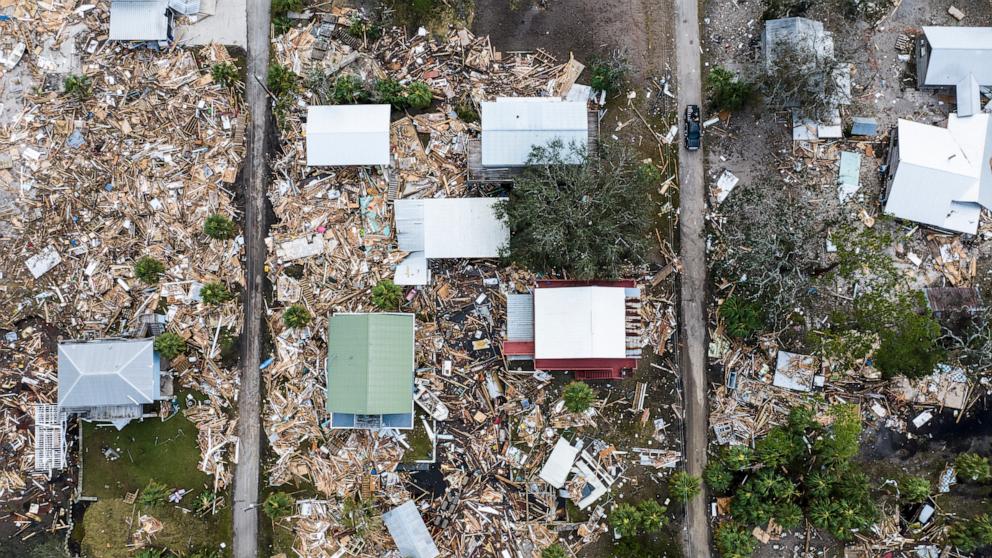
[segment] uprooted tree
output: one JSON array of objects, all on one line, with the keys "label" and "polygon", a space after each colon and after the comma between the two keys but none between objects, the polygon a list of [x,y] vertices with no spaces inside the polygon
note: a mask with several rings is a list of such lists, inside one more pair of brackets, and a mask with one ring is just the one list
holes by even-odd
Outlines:
[{"label": "uprooted tree", "polygon": [[774,55],[769,58],[769,64],[765,71],[757,77],[757,82],[768,103],[774,106],[800,108],[805,115],[814,118],[824,118],[837,104],[842,99],[843,93],[841,76],[845,65],[838,61],[822,46],[809,41],[797,40],[779,40],[771,46]]},{"label": "uprooted tree", "polygon": [[527,170],[515,183],[509,199],[496,205],[497,215],[507,220],[511,233],[509,245],[502,255],[513,262],[536,271],[549,272],[564,271],[579,279],[617,277],[627,267],[641,263],[649,244],[649,231],[652,215],[650,196],[653,174],[642,172],[631,150],[620,144],[603,143],[598,157],[587,157],[584,148],[555,141],[545,146],[535,147],[530,155]]}]

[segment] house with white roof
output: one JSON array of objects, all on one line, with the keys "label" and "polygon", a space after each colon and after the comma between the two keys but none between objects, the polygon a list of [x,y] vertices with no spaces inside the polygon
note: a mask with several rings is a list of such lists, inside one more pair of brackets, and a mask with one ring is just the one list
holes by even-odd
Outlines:
[{"label": "house with white roof", "polygon": [[376,105],[352,105],[308,106],[305,130],[307,166],[382,166],[390,164],[390,104],[378,104]]},{"label": "house with white roof", "polygon": [[920,89],[929,90],[955,87],[957,98],[957,115],[968,116],[981,111],[979,86],[992,86],[992,27],[923,26],[923,35],[916,42],[917,81]]},{"label": "house with white roof", "polygon": [[574,371],[577,379],[621,379],[625,371],[635,368],[640,357],[639,318],[640,291],[635,281],[573,281],[541,280],[531,293],[507,295],[507,337],[503,344],[503,354],[510,360],[532,360],[536,370]]},{"label": "house with white roof", "polygon": [[58,406],[61,413],[78,415],[83,419],[100,422],[108,422],[120,429],[133,419],[141,419],[145,406],[171,397],[171,382],[164,391],[160,357],[154,349],[154,339],[148,338],[131,340],[119,339],[82,342],[76,341],[61,342],[58,346]]},{"label": "house with white roof", "polygon": [[399,249],[410,253],[397,267],[393,283],[400,285],[427,285],[430,281],[428,259],[496,258],[509,240],[509,230],[505,221],[497,216],[495,208],[500,198],[432,198],[428,199],[401,199],[395,201],[394,206]]},{"label": "house with white roof", "polygon": [[885,213],[904,219],[943,230],[976,235],[983,207],[992,211],[992,115],[985,112],[966,117],[950,114],[946,129],[901,119],[891,135],[886,182],[884,192]]},{"label": "house with white roof", "polygon": [[109,39],[113,41],[139,41],[167,42],[171,39],[172,23],[172,13],[169,0],[112,0],[110,8],[110,18]]}]

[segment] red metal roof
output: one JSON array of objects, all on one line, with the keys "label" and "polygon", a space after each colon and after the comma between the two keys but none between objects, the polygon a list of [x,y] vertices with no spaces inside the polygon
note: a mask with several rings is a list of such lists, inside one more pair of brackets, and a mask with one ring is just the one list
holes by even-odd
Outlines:
[{"label": "red metal roof", "polygon": [[632,288],[637,286],[636,280],[537,280],[537,287],[540,288],[586,287],[593,286],[610,287],[615,287]]}]

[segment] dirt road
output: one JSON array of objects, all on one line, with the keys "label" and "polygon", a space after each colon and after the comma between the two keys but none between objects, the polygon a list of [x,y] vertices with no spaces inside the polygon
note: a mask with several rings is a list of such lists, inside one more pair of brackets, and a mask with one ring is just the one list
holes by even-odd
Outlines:
[{"label": "dirt road", "polygon": [[[680,205],[680,243],[683,272],[680,280],[681,298],[680,342],[682,347],[680,364],[685,402],[685,469],[692,475],[701,476],[706,463],[707,439],[706,380],[706,323],[705,304],[707,273],[705,259],[704,217],[706,208],[702,152],[688,152],[682,144],[679,157]],[[677,93],[680,111],[688,104],[701,104],[701,76],[698,10],[697,0],[675,0],[676,27]],[[705,494],[700,494],[687,503],[684,556],[696,558],[708,558],[710,554],[710,538]]]},{"label": "dirt road", "polygon": [[265,252],[264,235],[265,203],[268,180],[267,151],[268,127],[267,108],[268,98],[260,82],[266,81],[269,54],[270,0],[249,0],[247,4],[248,34],[248,65],[246,89],[247,104],[251,117],[249,133],[249,149],[246,161],[246,211],[245,226],[247,291],[245,298],[245,317],[242,335],[242,373],[238,404],[240,446],[234,481],[233,530],[233,554],[238,558],[256,558],[258,546],[258,503],[261,436],[260,421],[260,378],[261,322],[263,318],[263,288]]}]

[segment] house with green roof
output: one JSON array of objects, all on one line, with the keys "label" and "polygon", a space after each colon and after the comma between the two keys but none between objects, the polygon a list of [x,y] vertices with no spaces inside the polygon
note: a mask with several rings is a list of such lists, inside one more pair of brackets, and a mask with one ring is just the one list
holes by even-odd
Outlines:
[{"label": "house with green roof", "polygon": [[386,428],[409,429],[413,427],[414,410],[413,394],[415,358],[414,353],[414,315],[407,313],[337,313],[330,317],[328,329],[327,386],[326,408],[331,415],[331,428],[354,428],[369,429]]}]

